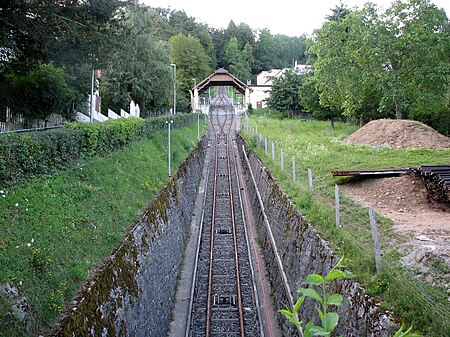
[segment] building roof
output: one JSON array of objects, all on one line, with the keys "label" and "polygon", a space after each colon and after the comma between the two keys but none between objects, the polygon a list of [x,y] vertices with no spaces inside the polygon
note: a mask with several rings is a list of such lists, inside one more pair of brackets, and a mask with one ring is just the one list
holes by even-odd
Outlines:
[{"label": "building roof", "polygon": [[214,86],[227,86],[231,85],[242,94],[245,94],[246,89],[252,90],[251,88],[241,81],[236,77],[229,73],[229,71],[223,68],[220,68],[200,82],[195,88],[197,89],[199,94],[205,92],[209,87]]}]

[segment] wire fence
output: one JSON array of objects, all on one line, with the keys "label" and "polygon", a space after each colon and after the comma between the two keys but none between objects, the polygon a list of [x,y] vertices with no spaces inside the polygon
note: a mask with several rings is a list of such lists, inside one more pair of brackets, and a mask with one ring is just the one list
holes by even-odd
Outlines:
[{"label": "wire fence", "polygon": [[[377,239],[374,235],[374,229],[369,216],[370,210],[361,206],[343,195],[331,181],[317,175],[309,168],[304,166],[301,159],[296,156],[295,149],[284,149],[258,132],[257,127],[251,126],[247,119],[243,118],[242,128],[244,132],[256,145],[256,151],[263,161],[277,173],[278,179],[288,181],[292,193],[301,195],[301,198],[310,198],[309,202],[317,204],[317,212],[322,212],[320,228],[324,235],[328,238],[332,238],[334,248],[347,257],[357,256],[361,266],[360,273],[364,273],[364,267],[370,275],[369,279],[376,279],[379,284],[370,288],[379,288],[379,293],[389,297],[391,301],[395,301],[394,310],[404,318],[415,325],[428,332],[427,336],[449,336],[450,326],[450,302],[443,287],[433,287],[418,277],[415,272],[402,265],[401,256],[396,246],[392,226],[392,221],[377,214],[374,215]],[[314,214],[306,215],[309,221],[314,218]],[[376,266],[377,253],[380,265]]]}]

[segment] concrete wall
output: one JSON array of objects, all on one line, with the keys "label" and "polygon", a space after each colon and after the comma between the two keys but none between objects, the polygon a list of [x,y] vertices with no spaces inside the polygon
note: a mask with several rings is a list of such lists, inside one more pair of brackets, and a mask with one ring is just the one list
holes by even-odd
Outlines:
[{"label": "concrete wall", "polygon": [[205,144],[203,140],[189,157],[181,166],[168,183],[160,192],[128,234],[120,246],[80,291],[61,319],[56,332],[55,336],[166,336],[170,322],[170,316],[174,303],[177,280],[181,270],[184,251],[190,226],[192,213],[202,172],[205,153]]},{"label": "concrete wall", "polygon": [[[297,290],[310,273],[326,275],[338,260],[329,247],[328,243],[320,237],[317,231],[309,225],[301,214],[293,205],[286,194],[281,190],[272,176],[253,153],[249,153],[249,160],[263,203],[261,208],[247,164],[243,157],[243,165],[255,217],[255,221],[266,262],[275,302],[277,309],[285,308],[289,302],[277,263],[275,254],[264,218],[263,208],[267,217],[273,236],[294,301],[298,298]],[[358,283],[350,279],[336,281],[329,290],[344,295],[345,305],[339,309],[340,315],[340,323],[337,329],[337,335],[342,335],[347,337],[360,336],[386,337],[392,335],[392,325],[386,316],[364,292]],[[317,303],[307,298],[301,308],[300,319],[306,322],[311,320],[318,324]],[[284,336],[297,336],[297,331],[280,315],[280,324]]]}]

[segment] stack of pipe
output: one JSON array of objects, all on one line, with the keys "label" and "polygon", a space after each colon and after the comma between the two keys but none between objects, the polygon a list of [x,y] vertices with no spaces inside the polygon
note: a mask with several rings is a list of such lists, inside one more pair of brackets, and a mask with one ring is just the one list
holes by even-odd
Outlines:
[{"label": "stack of pipe", "polygon": [[426,186],[428,192],[428,196],[433,199],[443,202],[450,202],[450,166],[422,166],[417,170],[417,174],[420,174]]}]

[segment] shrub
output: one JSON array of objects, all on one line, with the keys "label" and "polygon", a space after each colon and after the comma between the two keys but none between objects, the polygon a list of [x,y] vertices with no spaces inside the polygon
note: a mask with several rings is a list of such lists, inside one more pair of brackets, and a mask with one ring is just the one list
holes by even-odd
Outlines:
[{"label": "shrub", "polygon": [[62,168],[80,156],[80,152],[82,148],[82,140],[80,131],[62,129],[45,132],[32,132],[24,134],[8,134],[0,137],[0,186],[9,186],[21,178],[33,176],[37,174],[43,174],[51,172],[53,170]]},{"label": "shrub", "polygon": [[123,119],[112,120],[101,123],[70,123],[65,126],[68,128],[81,131],[82,135],[82,151],[85,156],[103,155],[104,154],[125,146],[141,138],[143,119],[133,118]]},{"label": "shrub", "polygon": [[112,120],[101,123],[66,123],[66,128],[52,131],[0,135],[0,187],[12,185],[16,182],[40,174],[45,174],[67,166],[75,159],[79,158],[105,154],[128,145],[143,138],[149,138],[155,132],[165,129],[167,126],[166,122],[169,118],[173,120],[172,128],[180,128],[190,125],[196,121],[196,114],[181,114],[183,115],[163,116],[145,119],[133,118]]}]

